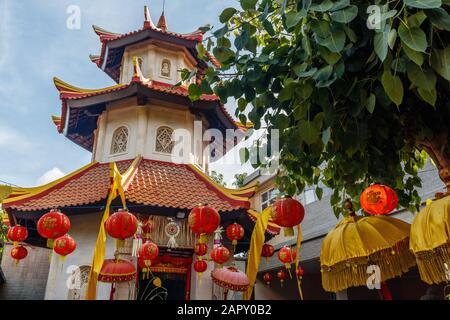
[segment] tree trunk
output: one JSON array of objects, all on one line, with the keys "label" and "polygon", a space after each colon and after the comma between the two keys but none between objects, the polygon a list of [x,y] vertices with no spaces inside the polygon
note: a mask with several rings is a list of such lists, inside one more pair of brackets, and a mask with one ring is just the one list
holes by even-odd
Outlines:
[{"label": "tree trunk", "polygon": [[450,193],[450,156],[446,151],[450,149],[449,144],[449,140],[448,129],[444,129],[443,131],[436,135],[431,139],[427,139],[419,141],[418,144],[419,148],[424,149],[433,160],[436,165],[438,169],[441,180],[446,184],[447,188],[447,192]]}]

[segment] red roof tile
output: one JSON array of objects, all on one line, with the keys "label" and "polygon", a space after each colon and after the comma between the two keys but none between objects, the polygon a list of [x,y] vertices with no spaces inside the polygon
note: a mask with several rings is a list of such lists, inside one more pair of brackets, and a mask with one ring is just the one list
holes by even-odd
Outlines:
[{"label": "red roof tile", "polygon": [[[218,211],[223,212],[249,208],[248,197],[232,195],[223,191],[205,178],[189,165],[172,163],[150,160],[142,160],[134,177],[126,193],[127,200],[132,203],[153,206],[186,209],[190,209],[201,203],[206,203],[215,207]],[[96,163],[75,175],[35,195],[14,201],[13,197],[5,200],[4,207],[22,211],[32,211],[87,205],[106,199],[110,184],[109,171],[109,164],[100,164]],[[131,160],[117,162],[120,171],[125,172],[132,162]]]}]

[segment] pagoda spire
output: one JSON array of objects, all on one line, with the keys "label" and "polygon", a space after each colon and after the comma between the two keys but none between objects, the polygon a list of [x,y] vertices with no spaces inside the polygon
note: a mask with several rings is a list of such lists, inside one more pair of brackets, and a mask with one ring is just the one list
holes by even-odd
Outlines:
[{"label": "pagoda spire", "polygon": [[158,22],[157,27],[163,31],[167,31],[167,24],[165,16],[165,0],[163,2],[163,8],[162,13],[160,17]]},{"label": "pagoda spire", "polygon": [[144,28],[156,28],[152,20],[150,13],[150,11],[147,5],[145,5],[144,8]]}]

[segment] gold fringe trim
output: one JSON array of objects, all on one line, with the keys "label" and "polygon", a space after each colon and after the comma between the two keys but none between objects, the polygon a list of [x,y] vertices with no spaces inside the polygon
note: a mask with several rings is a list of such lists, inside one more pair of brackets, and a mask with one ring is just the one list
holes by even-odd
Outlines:
[{"label": "gold fringe trim", "polygon": [[336,264],[332,266],[321,266],[322,278],[322,285],[325,291],[332,292],[336,292],[344,290],[350,287],[367,286],[367,281],[370,276],[367,272],[367,268],[371,265],[376,265],[380,268],[381,274],[381,282],[397,277],[408,271],[412,267],[416,264],[414,256],[409,250],[409,239],[407,238],[395,244],[392,248],[384,249],[364,257],[353,258],[347,261]]},{"label": "gold fringe trim", "polygon": [[416,258],[417,264],[420,274],[422,280],[428,284],[439,284],[448,281],[446,278],[446,272],[445,268],[444,263],[450,264],[450,244],[448,243],[433,249],[435,250],[416,252]]}]

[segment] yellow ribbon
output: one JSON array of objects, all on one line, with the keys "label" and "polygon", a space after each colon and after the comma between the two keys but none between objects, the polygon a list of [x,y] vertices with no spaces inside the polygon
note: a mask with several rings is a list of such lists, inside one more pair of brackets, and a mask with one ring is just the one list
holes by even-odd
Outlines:
[{"label": "yellow ribbon", "polygon": [[98,276],[103,265],[105,254],[105,248],[106,236],[105,223],[109,216],[110,212],[110,206],[113,200],[118,196],[120,196],[123,208],[126,209],[125,191],[130,184],[139,166],[142,157],[138,155],[126,172],[122,175],[118,169],[116,163],[110,163],[110,173],[111,185],[107,200],[104,214],[101,221],[100,228],[94,252],[91,270],[89,276],[89,280],[86,298],[88,300],[96,300],[96,289]]},{"label": "yellow ribbon", "polygon": [[250,287],[248,289],[244,294],[244,300],[250,300],[253,290],[255,283],[261,257],[262,248],[265,241],[265,233],[268,225],[272,210],[272,206],[268,206],[261,214],[257,214],[257,218],[250,242],[250,247],[249,254],[247,262],[247,268],[246,273],[250,283]]},{"label": "yellow ribbon", "polygon": [[[300,259],[300,248],[302,240],[302,233],[300,224],[298,225],[297,226],[297,234],[296,253],[296,263],[295,261],[296,271],[298,270]],[[300,298],[300,300],[303,300],[303,295],[301,287],[301,280],[299,276],[297,274],[296,276],[297,280],[297,284]]]}]

